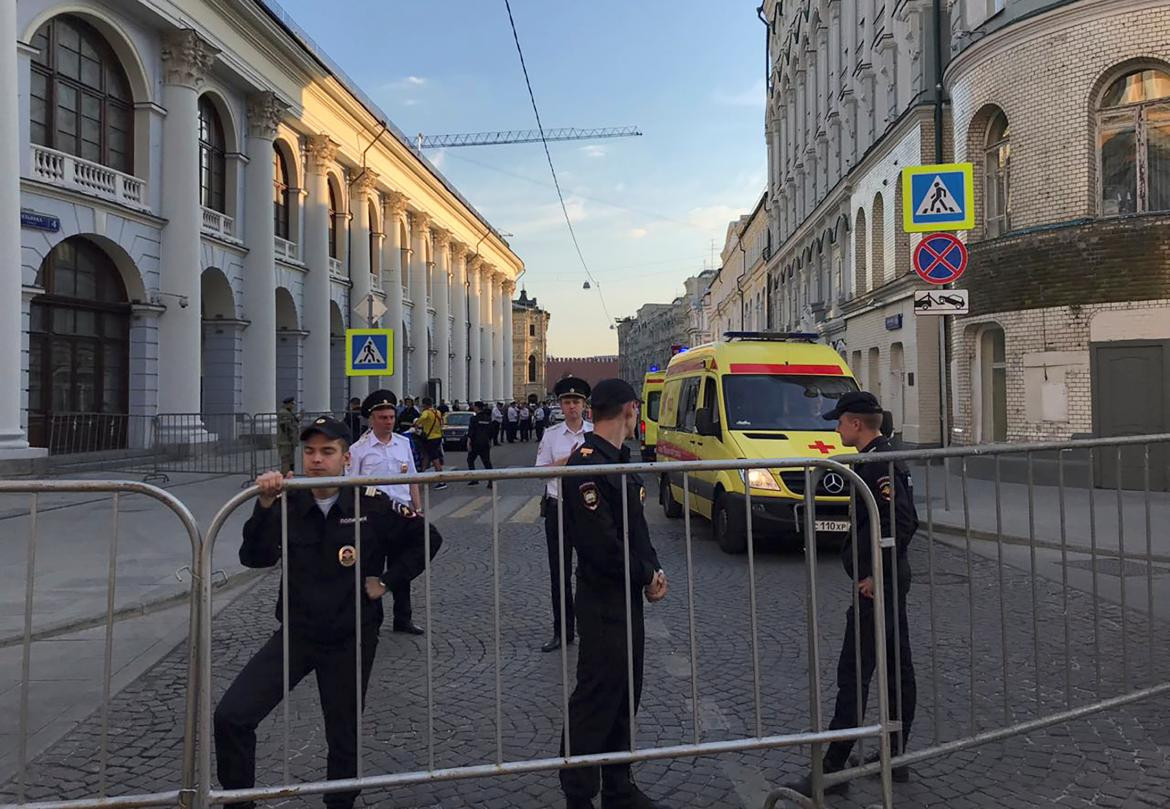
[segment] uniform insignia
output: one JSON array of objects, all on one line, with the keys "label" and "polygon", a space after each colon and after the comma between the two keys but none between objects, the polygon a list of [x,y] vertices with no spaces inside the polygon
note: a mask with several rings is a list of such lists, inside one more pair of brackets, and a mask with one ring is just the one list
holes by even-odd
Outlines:
[{"label": "uniform insignia", "polygon": [[594,451],[591,447],[583,447],[579,449],[579,454],[583,457],[588,457],[592,455]]},{"label": "uniform insignia", "polygon": [[368,486],[364,488],[364,493],[366,496],[373,497],[382,496],[384,493],[378,488],[374,486]]},{"label": "uniform insignia", "polygon": [[338,555],[339,563],[345,567],[352,567],[356,562],[356,550],[354,546],[350,545],[346,545],[339,548]]},{"label": "uniform insignia", "polygon": [[892,482],[889,476],[884,476],[877,481],[878,490],[882,497],[888,502],[892,499],[893,491],[893,487]]},{"label": "uniform insignia", "polygon": [[400,472],[403,473],[407,473],[409,470],[409,465],[406,463],[401,463],[400,466]]},{"label": "uniform insignia", "polygon": [[326,418],[322,417],[317,419],[317,420],[313,423],[318,425],[326,423]]},{"label": "uniform insignia", "polygon": [[644,504],[646,500],[646,491],[643,485],[639,490],[639,495],[640,503]]},{"label": "uniform insignia", "polygon": [[413,518],[417,517],[417,512],[411,507],[396,500],[392,502],[392,506],[395,512],[404,517],[409,518]]},{"label": "uniform insignia", "polygon": [[600,500],[600,496],[596,484],[588,482],[580,485],[579,489],[583,503],[588,510],[596,510]]}]

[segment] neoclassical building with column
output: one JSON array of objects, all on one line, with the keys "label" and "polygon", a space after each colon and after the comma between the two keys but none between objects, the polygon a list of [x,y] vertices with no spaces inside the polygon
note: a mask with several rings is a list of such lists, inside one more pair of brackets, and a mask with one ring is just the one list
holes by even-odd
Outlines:
[{"label": "neoclassical building with column", "polygon": [[[406,395],[499,400],[512,396],[511,294],[524,265],[496,231],[283,12],[261,0],[212,0],[183,4],[137,0],[113,4],[80,0],[12,0],[0,4],[0,90],[4,95],[0,134],[0,250],[9,251],[0,274],[0,373],[19,382],[0,391],[0,457],[35,456],[57,416],[67,414],[270,413],[289,395],[306,411],[335,410],[379,384]],[[394,329],[394,374],[382,378],[344,376],[344,330],[371,326]]]}]

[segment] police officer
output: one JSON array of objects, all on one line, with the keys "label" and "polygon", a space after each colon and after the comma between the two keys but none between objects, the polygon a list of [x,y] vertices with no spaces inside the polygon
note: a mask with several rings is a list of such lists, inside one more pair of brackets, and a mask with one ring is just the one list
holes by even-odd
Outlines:
[{"label": "police officer", "polygon": [[[544,652],[551,652],[561,648],[562,638],[565,643],[572,643],[575,636],[575,621],[572,585],[572,550],[568,542],[569,534],[567,524],[565,530],[565,548],[561,545],[559,523],[559,492],[562,486],[567,488],[574,479],[548,478],[542,501],[550,577],[553,637],[540,648]],[[575,449],[583,444],[586,433],[593,429],[593,425],[582,418],[585,402],[591,392],[589,384],[584,380],[570,376],[562,379],[555,385],[554,391],[558,397],[566,420],[546,430],[539,445],[535,463],[537,467],[566,465]],[[563,569],[565,601],[565,624],[563,633],[561,623],[561,579]]]},{"label": "police officer", "polygon": [[[578,554],[576,616],[580,639],[576,685],[569,703],[569,737],[573,756],[629,749],[630,739],[629,707],[631,698],[636,711],[640,698],[643,672],[644,624],[642,598],[654,603],[667,596],[667,582],[650,539],[643,511],[645,490],[637,474],[625,475],[626,513],[623,520],[622,475],[594,475],[564,479],[565,530]],[[633,436],[638,416],[638,396],[629,384],[618,378],[600,381],[592,392],[594,427],[570,457],[568,466],[627,463],[631,455],[625,441]],[[568,809],[591,809],[601,776],[602,809],[651,809],[658,806],[632,783],[629,764],[561,769],[560,778]],[[628,679],[627,620],[632,631],[634,692],[629,694]],[[629,579],[627,583],[623,522],[629,523]],[[631,595],[629,611],[626,602],[627,584]]]},{"label": "police officer", "polygon": [[[468,449],[467,460],[468,470],[474,470],[477,457],[481,462],[485,470],[493,469],[491,451],[493,432],[493,425],[490,408],[483,402],[478,400],[474,405],[475,411],[469,423],[467,445]],[[468,482],[469,486],[480,485],[478,480],[473,480]],[[489,488],[493,487],[493,482],[489,480],[487,484]]]},{"label": "police officer", "polygon": [[[351,447],[347,476],[373,476],[417,473],[411,441],[408,436],[395,432],[397,398],[391,391],[380,389],[369,394],[361,404],[361,414],[369,421],[370,427]],[[413,623],[410,581],[393,589],[393,631],[421,635],[425,631]],[[421,512],[421,499],[418,484],[384,484],[378,488],[392,500],[411,507],[415,512]]]},{"label": "police officer", "polygon": [[[881,537],[895,539],[895,547],[882,550],[883,596],[890,718],[899,719],[899,681],[902,730],[891,734],[893,756],[904,752],[916,709],[916,685],[905,602],[912,579],[907,549],[919,524],[908,469],[900,462],[894,462],[892,477],[889,462],[876,459],[853,466],[875,497],[878,506]],[[870,514],[858,498],[856,510],[857,568],[855,572],[852,535],[842,546],[841,557],[846,573],[857,583],[859,611],[856,615],[851,605],[846,612],[846,629],[838,665],[837,697],[830,729],[856,728],[865,714],[870,681],[877,665],[873,631],[875,590],[870,537]],[[837,430],[843,445],[866,455],[891,451],[890,441],[883,433],[883,426],[890,426],[876,397],[867,391],[843,393],[834,409],[824,414],[825,420],[838,420]],[[824,772],[835,772],[846,768],[854,741],[830,743],[823,761]],[[909,780],[909,767],[894,767],[894,781]],[[810,795],[811,776],[793,785],[799,791]],[[847,791],[850,782],[843,782],[825,790],[828,794]],[[855,655],[855,632],[860,636],[860,662]],[[857,706],[857,684],[860,677],[862,704]],[[889,515],[892,501],[894,514],[893,526]],[[877,760],[874,753],[866,762]]]},{"label": "police officer", "polygon": [[[273,506],[282,495],[287,501],[287,578],[289,614],[283,616],[281,596],[277,597],[276,618],[289,623],[288,680],[290,689],[311,672],[316,674],[328,745],[327,776],[329,780],[355,778],[357,741],[355,663],[355,565],[361,577],[360,644],[363,700],[374,658],[383,614],[380,598],[388,589],[410,581],[425,569],[425,521],[409,507],[390,500],[374,487],[360,492],[360,517],[355,516],[355,492],[336,488],[284,491],[285,474],[270,471],[256,479],[260,490],[252,515],[245,524],[239,558],[246,567],[261,568],[276,565],[281,558],[281,509]],[[278,628],[244,667],[219,702],[213,718],[219,780],[225,789],[246,789],[255,786],[255,729],[283,698],[282,630]],[[348,460],[349,432],[343,423],[324,417],[314,420],[301,434],[304,470],[307,477],[340,477]],[[331,809],[352,808],[357,791],[326,794],[323,803]],[[355,543],[357,519],[362,520],[360,559]],[[434,548],[442,539],[432,525],[429,540]],[[227,805],[252,808],[252,801]]]},{"label": "police officer", "polygon": [[280,460],[280,468],[282,472],[292,472],[294,467],[294,450],[297,443],[299,429],[299,419],[294,409],[295,397],[290,396],[284,399],[282,407],[277,415],[277,447]]}]

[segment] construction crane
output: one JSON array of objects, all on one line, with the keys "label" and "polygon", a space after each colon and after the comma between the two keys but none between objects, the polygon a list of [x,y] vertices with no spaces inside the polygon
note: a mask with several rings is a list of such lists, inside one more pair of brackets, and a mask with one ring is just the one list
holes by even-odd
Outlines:
[{"label": "construction crane", "polygon": [[[505,131],[470,133],[462,133],[426,136],[419,132],[416,139],[416,147],[419,151],[430,148],[446,148],[540,142],[542,138],[539,130],[511,130]],[[616,138],[641,136],[642,132],[633,126],[626,127],[594,128],[564,128],[545,130],[544,141],[560,141]]]}]

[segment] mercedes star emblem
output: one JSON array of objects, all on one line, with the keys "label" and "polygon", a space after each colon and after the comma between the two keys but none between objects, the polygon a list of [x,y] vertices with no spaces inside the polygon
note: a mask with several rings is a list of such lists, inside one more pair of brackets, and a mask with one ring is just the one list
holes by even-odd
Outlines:
[{"label": "mercedes star emblem", "polygon": [[825,491],[829,494],[834,495],[838,495],[844,492],[846,485],[844,478],[839,473],[831,472],[825,475],[822,480]]}]

